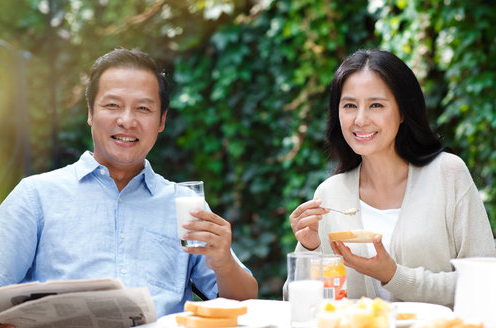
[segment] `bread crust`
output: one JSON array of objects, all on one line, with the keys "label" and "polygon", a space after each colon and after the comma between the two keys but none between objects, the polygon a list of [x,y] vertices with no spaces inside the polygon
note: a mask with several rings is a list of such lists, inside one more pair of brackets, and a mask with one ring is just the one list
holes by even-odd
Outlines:
[{"label": "bread crust", "polygon": [[247,306],[239,301],[222,298],[216,298],[216,299],[200,302],[187,301],[184,306],[184,310],[187,311],[192,312],[197,315],[205,317],[215,317],[219,318],[226,317],[234,317],[248,313],[247,312]]},{"label": "bread crust", "polygon": [[239,301],[222,298],[217,298],[206,301],[186,301],[184,307],[184,312],[176,314],[175,318],[177,323],[182,326],[190,328],[204,328],[227,327],[235,327],[238,325],[237,320],[238,316],[247,313],[247,305]]},{"label": "bread crust", "polygon": [[237,316],[232,317],[216,318],[198,316],[193,313],[189,312],[184,312],[175,314],[176,324],[190,328],[199,328],[234,327],[238,326],[237,320]]},{"label": "bread crust", "polygon": [[378,235],[382,238],[381,234],[369,231],[363,230],[351,230],[347,231],[333,232],[328,233],[329,240],[330,242],[335,241],[351,242],[358,243],[369,243],[373,242],[374,236]]}]

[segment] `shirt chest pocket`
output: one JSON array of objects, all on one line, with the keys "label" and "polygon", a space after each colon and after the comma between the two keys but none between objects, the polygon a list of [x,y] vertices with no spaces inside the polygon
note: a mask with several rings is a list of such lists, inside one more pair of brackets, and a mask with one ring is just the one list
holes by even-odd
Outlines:
[{"label": "shirt chest pocket", "polygon": [[176,294],[180,294],[184,293],[186,283],[189,281],[188,262],[188,254],[182,251],[182,249],[177,238],[173,238],[156,232],[144,230],[142,240],[139,244],[139,252],[140,261],[137,261],[138,265],[144,270],[145,280],[148,285],[152,285],[151,289],[157,288],[164,291],[172,292]]}]

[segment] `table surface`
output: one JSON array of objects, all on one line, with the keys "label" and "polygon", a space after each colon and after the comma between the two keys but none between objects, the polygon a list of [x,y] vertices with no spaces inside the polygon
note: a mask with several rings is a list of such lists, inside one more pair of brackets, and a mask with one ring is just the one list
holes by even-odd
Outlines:
[{"label": "table surface", "polygon": [[[281,301],[256,299],[244,301],[248,308],[248,313],[238,317],[238,327],[245,328],[285,328],[290,327],[290,309],[289,302]],[[427,320],[435,317],[450,318],[454,315],[450,308],[439,305],[415,302],[399,302],[393,303],[400,312],[412,312],[417,313],[418,319],[423,319]],[[180,327],[176,324],[175,317],[175,313],[159,318],[156,322],[140,326],[146,328],[173,328]],[[415,320],[396,322],[396,328],[406,328],[413,324]]]},{"label": "table surface", "polygon": [[[238,327],[251,328],[279,328],[290,327],[290,313],[289,302],[270,300],[265,300],[256,299],[252,300],[247,300],[243,302],[248,305],[248,313],[238,317]],[[175,318],[175,314],[172,314],[159,318],[156,322],[140,326],[145,328],[170,328],[179,327],[176,323]]]}]

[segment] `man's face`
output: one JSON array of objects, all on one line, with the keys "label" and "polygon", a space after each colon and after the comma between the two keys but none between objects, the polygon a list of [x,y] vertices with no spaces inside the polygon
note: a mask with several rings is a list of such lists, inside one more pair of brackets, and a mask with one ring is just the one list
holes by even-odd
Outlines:
[{"label": "man's face", "polygon": [[161,116],[160,111],[159,84],[156,77],[151,71],[140,69],[115,67],[105,70],[99,79],[99,88],[95,98],[93,111],[88,113],[88,124],[91,126],[94,146],[94,158],[101,164],[112,170],[141,170],[144,164],[144,160],[156,141],[158,133],[164,130],[165,114]]}]

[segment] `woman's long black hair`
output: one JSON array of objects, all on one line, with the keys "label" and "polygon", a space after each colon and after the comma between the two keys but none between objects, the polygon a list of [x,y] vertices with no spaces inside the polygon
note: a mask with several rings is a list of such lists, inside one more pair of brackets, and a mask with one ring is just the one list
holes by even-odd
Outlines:
[{"label": "woman's long black hair", "polygon": [[326,137],[330,147],[331,154],[337,157],[339,163],[336,169],[336,173],[347,172],[357,167],[361,162],[361,156],[355,153],[345,140],[343,136],[339,120],[339,104],[344,83],[351,74],[367,69],[378,73],[394,95],[403,121],[400,125],[395,142],[395,149],[399,156],[410,163],[419,166],[426,165],[445,149],[436,135],[430,128],[427,117],[425,100],[420,86],[413,72],[401,59],[389,52],[378,50],[359,50],[350,56],[341,64],[336,73],[331,84]]}]

